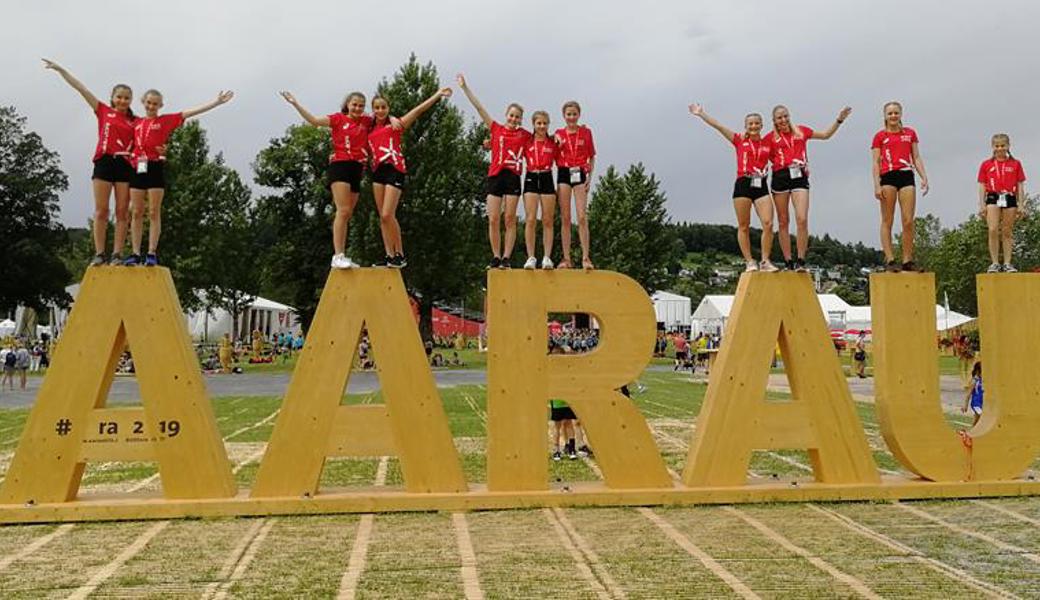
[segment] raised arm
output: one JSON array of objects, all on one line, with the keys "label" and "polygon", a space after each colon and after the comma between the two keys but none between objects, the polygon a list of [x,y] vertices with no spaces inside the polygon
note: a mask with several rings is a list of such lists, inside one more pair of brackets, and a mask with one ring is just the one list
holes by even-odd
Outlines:
[{"label": "raised arm", "polygon": [[851,113],[851,108],[846,105],[839,113],[835,121],[831,124],[829,128],[823,131],[815,130],[810,139],[824,140],[828,140],[835,134],[840,126]]},{"label": "raised arm", "polygon": [[228,102],[233,98],[235,92],[229,91],[220,91],[215,100],[200,106],[182,111],[183,118],[187,119],[201,114]]},{"label": "raised arm", "polygon": [[916,170],[921,178],[921,184],[922,196],[927,195],[929,190],[928,178],[925,170],[925,166],[923,160],[920,156],[918,142],[914,142],[912,145],[912,159]]},{"label": "raised arm", "polygon": [[451,96],[452,92],[451,88],[442,88],[432,96],[415,107],[410,111],[400,118],[400,122],[403,129],[407,129],[424,113],[435,105],[440,100]]},{"label": "raised arm", "polygon": [[489,114],[468,86],[464,76],[462,73],[457,75],[457,81],[459,86],[463,91],[468,99],[477,111],[486,126],[491,127],[493,120]]},{"label": "raised arm", "polygon": [[688,106],[691,114],[700,118],[710,126],[718,131],[728,142],[732,143],[735,133],[731,130],[723,125],[705,112],[702,105],[698,104],[692,104]]},{"label": "raised arm", "polygon": [[83,97],[92,111],[96,111],[99,101],[95,95],[89,90],[77,79],[62,66],[54,62],[47,59],[41,59],[44,63],[45,68],[56,71],[65,81]]},{"label": "raised arm", "polygon": [[327,116],[317,117],[315,116],[299,104],[299,103],[291,93],[287,91],[284,91],[280,93],[283,98],[295,108],[305,121],[312,125],[322,127],[322,126],[326,127],[330,126],[330,122]]}]

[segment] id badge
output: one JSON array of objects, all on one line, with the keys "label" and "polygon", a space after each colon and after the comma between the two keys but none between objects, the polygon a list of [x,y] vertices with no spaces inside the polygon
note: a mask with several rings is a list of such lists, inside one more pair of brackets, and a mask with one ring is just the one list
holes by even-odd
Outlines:
[{"label": "id badge", "polygon": [[570,170],[570,183],[575,184],[580,183],[582,178],[582,172],[580,168],[576,167],[572,167]]},{"label": "id badge", "polygon": [[1007,194],[999,194],[997,202],[997,206],[1001,208],[1006,208],[1008,205],[1008,201]]},{"label": "id badge", "polygon": [[139,160],[137,164],[136,173],[139,174],[146,174],[148,171],[148,160]]},{"label": "id badge", "polygon": [[796,179],[802,177],[802,171],[801,167],[797,166],[790,166],[789,169],[789,174],[791,179]]},{"label": "id badge", "polygon": [[752,177],[751,180],[751,184],[750,184],[752,188],[761,188],[762,186],[762,177]]}]

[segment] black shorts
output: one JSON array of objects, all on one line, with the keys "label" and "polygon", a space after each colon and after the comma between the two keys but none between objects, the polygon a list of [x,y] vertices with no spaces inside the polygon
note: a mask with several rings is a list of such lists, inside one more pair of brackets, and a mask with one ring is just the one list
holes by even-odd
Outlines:
[{"label": "black shorts", "polygon": [[147,161],[147,172],[143,173],[134,172],[131,179],[130,184],[131,189],[138,189],[142,190],[155,189],[165,189],[164,161]]},{"label": "black shorts", "polygon": [[107,155],[103,155],[94,162],[92,178],[111,183],[126,183],[130,182],[133,174],[133,168],[127,159],[121,156]]},{"label": "black shorts", "polygon": [[523,193],[546,194],[555,194],[555,186],[552,171],[541,171],[539,172],[528,172],[525,176],[523,188]]},{"label": "black shorts", "polygon": [[859,361],[861,362],[866,360],[866,355],[865,351],[856,351],[854,354],[854,359],[855,361]]},{"label": "black shorts", "polygon": [[[997,205],[999,200],[1000,194],[998,193],[986,193],[986,205]],[[1013,194],[1006,194],[1006,206],[1001,208],[1017,208],[1017,197]]]},{"label": "black shorts", "polygon": [[733,194],[733,198],[748,198],[754,201],[762,197],[769,195],[769,191],[768,182],[766,177],[761,178],[761,185],[757,187],[752,187],[752,178],[746,176],[737,178],[734,188]]},{"label": "black shorts", "polygon": [[378,184],[389,185],[397,188],[403,191],[405,182],[405,174],[397,169],[390,163],[384,162],[379,165],[372,174],[371,178],[373,183]]},{"label": "black shorts", "polygon": [[912,187],[916,184],[913,170],[894,170],[881,175],[880,178],[880,185],[894,187],[898,190],[907,187]]},{"label": "black shorts", "polygon": [[576,415],[568,405],[564,407],[551,407],[551,421],[560,421],[573,419],[577,419]]},{"label": "black shorts", "polygon": [[771,180],[771,188],[774,193],[781,192],[779,193],[788,192],[795,189],[801,189],[808,190],[810,187],[807,172],[803,169],[800,177],[792,179],[788,168],[781,168],[783,169],[773,170]]},{"label": "black shorts", "polygon": [[363,164],[357,161],[336,161],[329,163],[327,170],[327,176],[330,185],[336,182],[343,182],[349,184],[352,192],[360,193]]},{"label": "black shorts", "polygon": [[494,196],[521,196],[521,183],[520,176],[516,173],[507,169],[503,169],[496,176],[488,176],[486,186],[486,194]]},{"label": "black shorts", "polygon": [[[557,184],[572,186],[584,184],[587,180],[587,173],[583,168],[577,167],[559,167],[557,170]],[[572,170],[577,170],[580,174],[580,181],[574,182],[571,181],[571,174]]]}]

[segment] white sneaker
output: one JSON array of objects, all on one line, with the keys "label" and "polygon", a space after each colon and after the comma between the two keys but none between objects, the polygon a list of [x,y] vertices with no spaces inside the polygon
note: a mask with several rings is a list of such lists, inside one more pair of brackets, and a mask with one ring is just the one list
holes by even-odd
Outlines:
[{"label": "white sneaker", "polygon": [[1001,272],[1001,265],[997,263],[991,263],[987,270],[987,273],[997,273]]},{"label": "white sneaker", "polygon": [[755,272],[759,270],[758,264],[753,260],[751,261],[747,261],[746,266],[745,272]]},{"label": "white sneaker", "polygon": [[1005,263],[1003,266],[1003,272],[1008,273],[1013,273],[1018,272],[1016,268],[1010,263]]},{"label": "white sneaker", "polygon": [[549,256],[544,256],[541,262],[541,268],[545,270],[550,270],[554,269],[554,265],[552,261]]},{"label": "white sneaker", "polygon": [[533,256],[529,256],[525,262],[523,268],[527,270],[533,270],[537,268],[537,259]]},{"label": "white sneaker", "polygon": [[768,260],[764,260],[760,262],[759,270],[763,272],[776,272],[779,270],[772,262]]},{"label": "white sneaker", "polygon": [[333,256],[331,263],[331,267],[335,269],[350,269],[358,266],[350,259],[341,253]]}]

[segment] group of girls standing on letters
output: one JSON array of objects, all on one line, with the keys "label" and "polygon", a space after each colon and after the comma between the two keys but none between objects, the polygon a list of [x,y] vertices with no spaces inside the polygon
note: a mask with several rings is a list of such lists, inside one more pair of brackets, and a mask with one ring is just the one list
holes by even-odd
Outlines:
[{"label": "group of girls standing on letters", "polygon": [[[98,128],[98,140],[93,158],[94,166],[92,176],[94,202],[93,227],[94,256],[89,264],[93,266],[105,264],[154,266],[158,264],[157,250],[161,231],[161,207],[165,190],[165,147],[170,134],[187,119],[199,115],[231,100],[234,92],[221,91],[214,100],[198,107],[178,112],[160,114],[163,104],[163,95],[155,89],[148,90],[142,98],[145,114],[141,116],[135,115],[131,107],[133,96],[130,86],[123,84],[114,85],[108,103],[103,102],[67,70],[55,62],[44,59],[44,67],[55,71],[82,96],[96,116]],[[113,252],[109,256],[105,253],[110,200],[113,195],[115,199],[115,222]],[[147,253],[142,252],[144,214],[146,202],[149,210],[149,236]],[[122,255],[129,225],[132,253],[124,259]]]},{"label": "group of girls standing on letters", "polygon": [[[707,114],[700,104],[691,104],[689,110],[723,135],[736,148],[737,174],[733,195],[738,224],[738,242],[748,271],[779,271],[770,259],[773,239],[773,220],[775,207],[785,268],[804,271],[808,245],[809,173],[806,141],[825,140],[833,136],[851,113],[850,107],[843,108],[830,126],[822,131],[792,124],[788,108],[776,105],[772,113],[774,130],[763,136],[763,119],[759,113],[746,114],[743,133],[735,133]],[[922,195],[928,194],[929,186],[924,163],[920,155],[916,130],[902,125],[902,104],[892,101],[883,106],[883,127],[874,137],[871,144],[875,199],[879,200],[881,213],[880,236],[886,271],[919,271],[913,260],[917,185],[915,173],[919,176]],[[987,221],[989,231],[988,244],[991,261],[988,272],[1016,272],[1011,260],[1012,225],[1024,215],[1024,171],[1020,162],[1010,156],[1010,138],[1005,134],[997,134],[991,139],[993,156],[983,162],[978,173],[979,215]],[[755,261],[751,252],[749,231],[752,206],[762,223],[761,260]],[[900,262],[895,259],[892,241],[892,229],[898,205],[902,225]],[[788,225],[790,205],[794,207],[797,228],[797,254],[792,254]],[[998,258],[1001,245],[1004,251],[1002,264]]]}]

